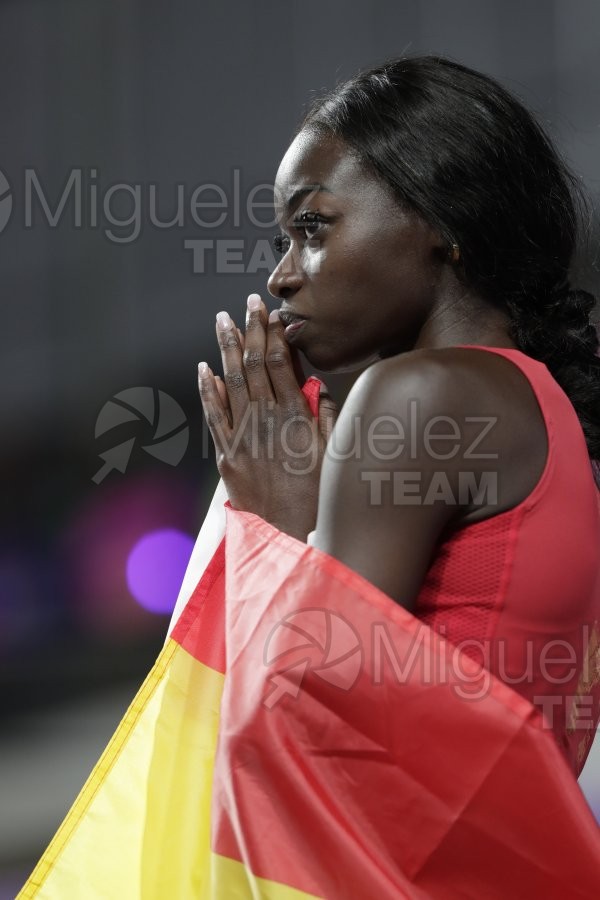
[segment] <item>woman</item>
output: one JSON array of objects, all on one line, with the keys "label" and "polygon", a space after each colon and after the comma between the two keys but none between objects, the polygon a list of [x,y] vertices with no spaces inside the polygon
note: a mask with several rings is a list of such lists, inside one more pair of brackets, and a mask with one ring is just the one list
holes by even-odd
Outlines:
[{"label": "woman", "polygon": [[[600,836],[573,776],[583,765],[599,715],[598,651],[600,510],[590,460],[600,456],[598,339],[589,317],[594,298],[568,288],[567,273],[575,239],[575,213],[564,169],[532,118],[493,81],[443,59],[394,61],[346,83],[310,112],[280,165],[276,184],[283,256],[268,283],[281,308],[268,316],[260,296],[249,296],[245,338],[224,312],[217,316],[225,382],[199,364],[200,392],[229,498],[226,535],[214,554],[204,527],[197,545],[202,559],[170,638],[129,711],[21,896],[66,897],[230,897],[478,900],[596,898],[600,889]],[[336,421],[331,400],[298,370],[298,350],[318,369],[336,371],[365,366]]]},{"label": "woman", "polygon": [[[493,80],[442,58],[396,59],[354,78],[313,106],[284,157],[275,180],[283,257],[269,280],[269,291],[282,305],[270,317],[258,296],[249,297],[245,343],[226,313],[219,314],[217,332],[223,358],[224,384],[200,364],[200,391],[232,507],[257,514],[282,531],[314,545],[358,573],[534,703],[542,712],[576,775],[585,763],[600,714],[598,664],[600,605],[600,506],[591,461],[600,458],[600,364],[597,332],[590,320],[595,298],[569,286],[568,275],[576,239],[575,184],[542,131],[523,107]],[[313,424],[296,379],[298,351],[323,372],[366,366],[344,405],[321,465],[305,466],[309,430],[315,460],[321,460],[332,421],[331,407],[321,432]],[[255,412],[262,424],[258,434],[286,434],[269,453],[251,437]]]}]

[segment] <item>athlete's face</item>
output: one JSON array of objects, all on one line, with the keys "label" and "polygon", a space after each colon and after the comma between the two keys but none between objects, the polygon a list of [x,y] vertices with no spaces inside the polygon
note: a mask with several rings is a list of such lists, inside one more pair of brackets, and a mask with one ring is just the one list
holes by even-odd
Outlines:
[{"label": "athlete's face", "polygon": [[442,238],[412,211],[403,209],[389,187],[368,172],[356,156],[343,142],[302,130],[284,156],[276,177],[275,194],[282,235],[283,258],[269,279],[269,293],[281,300],[284,323],[297,316],[300,323],[286,329],[286,338],[305,354],[311,364],[324,371],[338,371],[359,366],[380,356],[411,349],[436,301],[438,282],[447,251]]}]

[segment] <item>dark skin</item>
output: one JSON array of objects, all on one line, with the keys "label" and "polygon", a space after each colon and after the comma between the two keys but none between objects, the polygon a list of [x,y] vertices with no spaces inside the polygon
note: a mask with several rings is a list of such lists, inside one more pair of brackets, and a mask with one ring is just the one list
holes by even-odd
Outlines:
[{"label": "dark skin", "polygon": [[[371,174],[342,142],[304,131],[292,143],[279,168],[275,185],[286,253],[268,281],[269,292],[280,301],[283,321],[254,295],[248,310],[245,339],[232,323],[216,330],[223,359],[224,383],[208,370],[200,376],[201,397],[217,451],[217,462],[233,507],[255,513],[301,541],[315,528],[314,545],[349,566],[410,611],[445,530],[481,521],[517,505],[531,492],[543,471],[547,450],[546,429],[535,397],[524,375],[507,359],[456,344],[514,348],[504,315],[463,284],[443,238],[414,213],[401,208],[389,188]],[[299,350],[320,371],[345,371],[367,366],[353,387],[331,434],[336,411],[325,396],[316,425],[300,390]],[[497,495],[478,498],[460,491],[463,474],[497,478]],[[433,478],[444,485],[443,498],[425,502]],[[398,475],[414,486],[396,496],[391,487]],[[484,437],[482,422],[465,421],[467,417],[494,418]],[[390,452],[400,447],[398,428],[404,426],[405,441],[400,455]],[[452,434],[452,440],[431,441],[431,434]],[[236,435],[241,438],[232,453],[227,451]],[[302,326],[284,331],[284,325],[301,321]],[[286,441],[272,440],[284,430]],[[380,438],[368,440],[369,428]]]}]

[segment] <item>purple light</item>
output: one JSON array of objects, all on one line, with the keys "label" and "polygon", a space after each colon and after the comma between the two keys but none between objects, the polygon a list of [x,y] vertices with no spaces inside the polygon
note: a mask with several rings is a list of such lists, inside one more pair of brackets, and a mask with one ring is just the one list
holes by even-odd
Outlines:
[{"label": "purple light", "polygon": [[161,614],[169,613],[173,610],[183,578],[194,544],[193,538],[179,530],[171,528],[152,531],[139,539],[129,553],[126,570],[127,583],[130,593],[141,606],[152,613]]}]

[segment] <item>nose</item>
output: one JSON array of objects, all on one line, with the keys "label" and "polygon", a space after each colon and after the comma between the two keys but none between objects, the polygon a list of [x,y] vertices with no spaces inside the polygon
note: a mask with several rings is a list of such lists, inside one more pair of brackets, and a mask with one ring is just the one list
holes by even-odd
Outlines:
[{"label": "nose", "polygon": [[303,278],[298,259],[294,259],[291,248],[280,261],[268,279],[267,286],[269,293],[274,297],[281,300],[288,298],[298,291],[302,285]]}]

